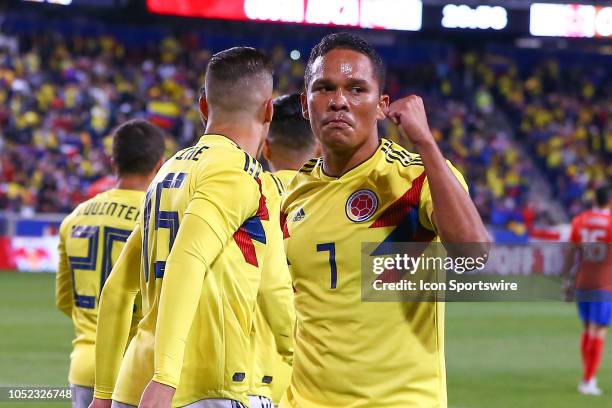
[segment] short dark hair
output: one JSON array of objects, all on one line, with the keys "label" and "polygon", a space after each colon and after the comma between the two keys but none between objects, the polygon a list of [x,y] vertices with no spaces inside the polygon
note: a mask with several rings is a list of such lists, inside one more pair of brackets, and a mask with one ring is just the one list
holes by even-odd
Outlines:
[{"label": "short dark hair", "polygon": [[605,185],[596,189],[595,194],[595,200],[596,204],[598,207],[602,207],[606,206],[609,202],[610,193],[609,188],[609,187]]},{"label": "short dark hair", "polygon": [[316,59],[325,55],[335,49],[343,49],[352,50],[367,56],[371,62],[375,75],[379,83],[379,88],[382,93],[385,83],[385,67],[381,58],[374,48],[362,38],[352,33],[345,32],[341,33],[330,34],[324,37],[311,51],[305,71],[305,84],[308,85],[312,77],[312,67]]},{"label": "short dark hair", "polygon": [[268,137],[270,143],[279,145],[294,151],[304,151],[312,148],[315,143],[315,139],[311,129],[310,124],[302,115],[302,108],[299,93],[278,96],[273,102],[274,108],[274,113]]},{"label": "short dark hair", "polygon": [[164,155],[165,147],[165,141],[164,134],[160,128],[144,120],[138,119],[134,119],[126,122],[117,127],[113,132],[112,155],[113,161],[120,176],[133,174],[134,175],[147,175],[151,173]]},{"label": "short dark hair", "polygon": [[243,109],[243,105],[249,103],[248,93],[250,89],[244,89],[245,85],[243,79],[260,75],[265,79],[272,80],[273,69],[270,58],[255,48],[247,47],[234,47],[214,54],[211,58],[206,69],[205,92],[207,100],[211,103],[227,110],[236,110]]}]

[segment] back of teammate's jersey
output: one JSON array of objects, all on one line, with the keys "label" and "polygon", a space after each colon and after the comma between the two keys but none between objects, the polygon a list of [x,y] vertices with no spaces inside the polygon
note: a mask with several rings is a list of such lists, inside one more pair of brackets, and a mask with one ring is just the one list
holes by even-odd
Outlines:
[{"label": "back of teammate's jersey", "polygon": [[609,210],[603,210],[595,209],[584,212],[572,220],[571,241],[581,246],[580,267],[577,275],[576,288],[580,290],[601,290],[612,291],[612,253],[611,249],[612,235],[612,216]]},{"label": "back of teammate's jersey", "polygon": [[[58,308],[71,317],[74,323],[76,336],[73,342],[74,349],[71,358],[69,378],[70,383],[87,387],[94,387],[94,348],[99,299],[102,288],[129,235],[135,226],[144,193],[134,190],[112,189],[94,197],[78,206],[63,222],[60,228],[60,263],[56,281],[56,301]],[[141,312],[139,307],[133,319],[133,328],[138,321]]]},{"label": "back of teammate's jersey", "polygon": [[[156,374],[170,372],[181,375],[172,404],[181,406],[205,398],[228,398],[244,401],[248,388],[248,337],[252,323],[252,315],[261,273],[259,266],[266,246],[258,207],[265,207],[257,177],[261,171],[261,165],[226,137],[218,135],[206,135],[194,146],[180,151],[164,164],[152,182],[146,194],[140,226],[142,241],[141,274],[140,278],[144,315],[135,338],[129,346],[121,366],[113,398],[124,403],[137,404],[144,388],[153,375],[154,348],[174,334],[156,328],[160,311],[160,298],[168,259],[184,216],[193,214],[208,224],[222,241],[223,249],[208,265],[198,264],[206,278],[207,285],[203,285],[197,312],[192,322],[185,322],[192,328],[184,344],[184,357],[179,362],[165,357],[165,367],[155,367]],[[235,212],[248,205],[251,219],[233,229]],[[249,191],[248,204],[232,202],[232,190]]]}]

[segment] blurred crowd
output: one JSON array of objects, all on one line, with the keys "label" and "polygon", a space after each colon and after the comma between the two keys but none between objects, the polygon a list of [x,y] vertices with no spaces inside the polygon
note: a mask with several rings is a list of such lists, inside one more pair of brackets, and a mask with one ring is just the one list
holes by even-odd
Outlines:
[{"label": "blurred crowd", "polygon": [[[114,39],[106,36],[87,38],[47,35],[24,38],[19,51],[0,47],[0,209],[25,213],[44,212],[67,212],[86,197],[110,185],[110,133],[116,125],[130,118],[144,117],[166,130],[168,137],[168,153],[193,142],[203,131],[196,102],[210,52],[201,48],[194,37],[168,38],[156,45],[130,49]],[[588,205],[593,189],[611,177],[612,134],[610,81],[603,66],[588,64],[567,70],[553,58],[521,68],[512,58],[489,54],[453,51],[442,57],[432,57],[430,62],[388,68],[387,90],[392,100],[415,92],[424,97],[432,130],[444,153],[469,181],[471,194],[486,222],[508,228],[518,235],[524,235],[536,219],[546,215],[547,205],[531,191],[535,173],[541,174],[570,216]],[[301,90],[305,58],[289,58],[288,51],[279,46],[270,51],[275,66],[277,94]],[[396,130],[389,122],[380,124],[384,135],[397,141]]]},{"label": "blurred crowd", "polygon": [[[569,218],[594,204],[594,190],[612,179],[612,81],[605,62],[593,60],[560,61],[557,57],[546,57],[526,63],[518,58],[492,53],[469,52],[452,52],[446,57],[424,65],[416,72],[409,69],[391,83],[401,83],[399,94],[418,93],[427,97],[430,124],[445,154],[463,173],[470,182],[471,194],[482,216],[490,225],[502,227],[517,236],[525,236],[536,228],[545,227],[560,221],[552,215],[551,200],[557,200]],[[544,188],[550,190],[550,195],[545,195]]]},{"label": "blurred crowd", "polygon": [[[26,51],[0,49],[0,209],[27,212],[68,212],[87,196],[110,184],[109,175],[111,171],[109,157],[111,144],[110,133],[115,126],[130,118],[146,118],[164,129],[168,135],[168,154],[190,143],[203,131],[197,107],[198,90],[203,81],[203,72],[211,53],[201,49],[188,37],[179,41],[169,36],[159,46],[128,50],[111,37],[84,38],[55,36],[28,37]],[[294,64],[278,49],[272,53],[279,77],[277,88],[280,93],[298,88],[288,81],[303,74],[302,64]]]}]

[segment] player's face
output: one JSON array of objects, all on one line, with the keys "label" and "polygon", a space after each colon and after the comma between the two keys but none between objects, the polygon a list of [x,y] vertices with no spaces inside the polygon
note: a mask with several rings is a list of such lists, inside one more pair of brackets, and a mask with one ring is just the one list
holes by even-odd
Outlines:
[{"label": "player's face", "polygon": [[380,95],[379,86],[372,63],[366,55],[350,50],[336,49],[315,60],[312,69],[312,76],[306,93],[307,103],[307,109],[304,113],[310,121],[313,132],[325,148],[336,150],[354,149],[362,145],[370,138],[377,138],[377,120],[384,119],[384,109],[388,101],[388,97]]}]

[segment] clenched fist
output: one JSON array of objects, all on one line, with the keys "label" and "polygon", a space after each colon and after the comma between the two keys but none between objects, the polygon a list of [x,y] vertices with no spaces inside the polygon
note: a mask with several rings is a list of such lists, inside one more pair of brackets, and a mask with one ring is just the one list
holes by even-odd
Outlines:
[{"label": "clenched fist", "polygon": [[436,143],[430,131],[422,98],[416,95],[411,95],[398,100],[390,104],[385,112],[386,116],[398,126],[399,132],[401,137],[411,142],[417,147],[430,143]]}]

